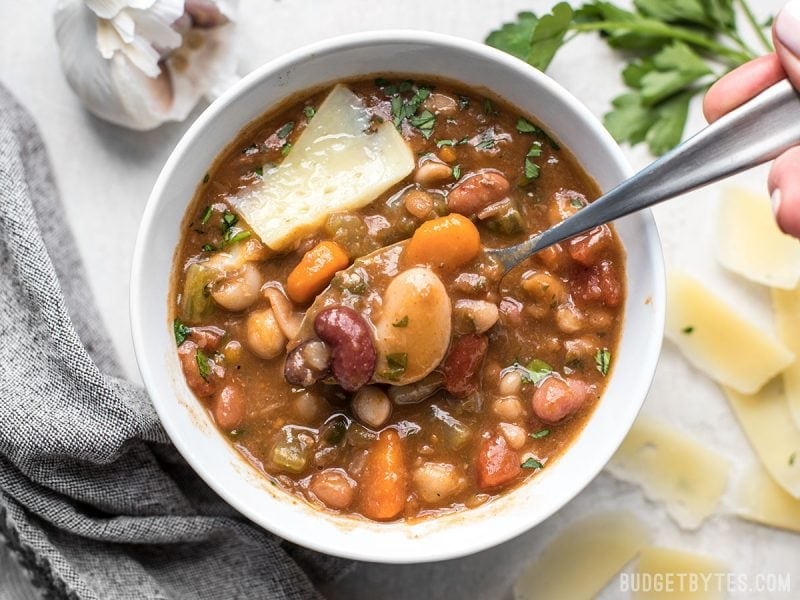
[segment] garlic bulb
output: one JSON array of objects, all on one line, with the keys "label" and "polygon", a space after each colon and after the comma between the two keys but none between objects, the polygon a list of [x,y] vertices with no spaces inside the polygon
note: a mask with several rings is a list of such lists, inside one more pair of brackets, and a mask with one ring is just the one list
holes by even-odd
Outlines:
[{"label": "garlic bulb", "polygon": [[213,99],[237,80],[233,21],[238,0],[93,0],[59,0],[54,16],[57,42],[60,50],[62,68],[70,85],[91,112],[100,118],[132,129],[143,130],[152,129],[167,121],[182,121],[202,98]]}]

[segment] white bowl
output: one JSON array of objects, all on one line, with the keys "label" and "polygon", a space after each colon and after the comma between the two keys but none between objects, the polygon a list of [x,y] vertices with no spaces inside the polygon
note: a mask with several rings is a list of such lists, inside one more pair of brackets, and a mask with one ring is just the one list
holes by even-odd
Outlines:
[{"label": "white bowl", "polygon": [[447,77],[478,90],[489,90],[540,121],[577,159],[604,191],[629,175],[629,167],[617,145],[589,111],[558,84],[516,58],[486,46],[459,38],[425,32],[385,31],[343,36],[302,48],[262,66],[239,82],[205,111],[181,139],[162,170],[146,206],[134,253],[131,287],[131,318],[136,355],[142,377],[167,433],[187,461],[216,492],[248,518],[285,539],[328,554],[375,562],[406,563],[447,559],[473,553],[508,540],[546,519],[580,492],[602,469],[630,429],[651,383],[661,345],[665,302],[663,263],[658,235],[650,212],[631,215],[615,225],[627,251],[627,297],[624,328],[608,387],[584,430],[557,461],[520,487],[479,508],[412,523],[378,523],[320,512],[271,484],[228,444],[185,384],[177,357],[168,308],[170,276],[185,210],[208,167],[244,126],[296,93],[347,78],[398,73],[430,78]]}]

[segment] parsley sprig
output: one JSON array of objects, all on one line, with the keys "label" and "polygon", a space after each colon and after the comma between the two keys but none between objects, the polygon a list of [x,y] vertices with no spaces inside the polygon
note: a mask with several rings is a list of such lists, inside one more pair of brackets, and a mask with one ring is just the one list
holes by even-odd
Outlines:
[{"label": "parsley sprig", "polygon": [[653,154],[661,155],[680,143],[687,119],[690,99],[705,92],[712,83],[727,72],[760,54],[745,41],[740,22],[744,21],[754,32],[763,51],[772,52],[772,46],[765,32],[771,21],[758,22],[746,0],[634,0],[633,10],[622,9],[609,1],[593,0],[575,10],[565,2],[558,3],[550,13],[539,16],[532,12],[523,12],[512,22],[489,34],[486,43],[520,58],[542,71],[546,70],[560,48],[580,34],[596,32],[613,48],[623,52],[629,61],[621,76],[629,91],[612,100],[612,110],[603,117],[605,125],[618,141],[632,144],[647,143]]}]

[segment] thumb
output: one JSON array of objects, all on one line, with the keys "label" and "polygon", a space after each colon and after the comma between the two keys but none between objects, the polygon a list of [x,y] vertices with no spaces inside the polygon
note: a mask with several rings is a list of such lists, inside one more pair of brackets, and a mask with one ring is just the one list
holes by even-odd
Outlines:
[{"label": "thumb", "polygon": [[796,88],[800,89],[800,0],[791,0],[785,5],[776,18],[773,29],[773,36],[777,54],[786,73]]}]

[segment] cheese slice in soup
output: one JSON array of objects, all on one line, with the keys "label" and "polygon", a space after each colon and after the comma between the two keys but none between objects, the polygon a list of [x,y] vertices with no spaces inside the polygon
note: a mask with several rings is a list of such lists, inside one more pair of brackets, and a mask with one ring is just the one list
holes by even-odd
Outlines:
[{"label": "cheese slice in soup", "polygon": [[371,133],[369,114],[360,98],[340,83],[334,87],[300,136],[287,156],[279,166],[264,171],[262,180],[233,199],[234,207],[264,243],[274,250],[284,250],[299,236],[314,230],[323,224],[328,215],[336,212],[356,210],[369,204],[379,195],[408,175],[414,168],[414,157],[411,149],[391,122],[382,123]]},{"label": "cheese slice in soup", "polygon": [[678,430],[641,414],[607,467],[616,478],[640,485],[647,499],[663,502],[666,510],[680,526],[689,529],[697,529],[704,519],[713,513],[726,488],[728,473],[728,463],[723,457]]},{"label": "cheese slice in soup", "polygon": [[717,223],[717,256],[721,264],[730,270],[752,281],[775,288],[792,289],[800,282],[800,241],[780,231],[775,221],[768,198],[743,189],[732,188],[725,193],[719,208]]},{"label": "cheese slice in soup", "polygon": [[718,382],[745,394],[755,393],[767,382],[794,362],[795,355],[773,335],[765,333],[741,317],[727,304],[690,276],[679,272],[672,272],[668,280],[667,320],[665,334],[676,344],[691,363]]}]

